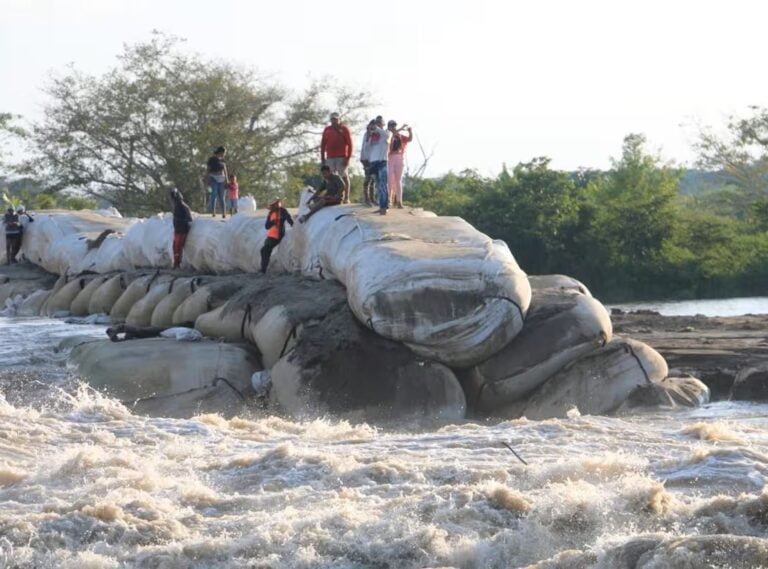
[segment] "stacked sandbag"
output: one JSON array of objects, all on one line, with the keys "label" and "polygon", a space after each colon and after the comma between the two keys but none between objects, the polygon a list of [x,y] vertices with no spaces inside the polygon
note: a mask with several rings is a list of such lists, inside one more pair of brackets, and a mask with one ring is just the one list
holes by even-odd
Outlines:
[{"label": "stacked sandbag", "polygon": [[0,306],[5,303],[6,299],[15,297],[19,295],[26,297],[36,291],[43,289],[51,289],[56,281],[56,276],[34,265],[27,263],[20,263],[0,267]]},{"label": "stacked sandbag", "polygon": [[294,350],[278,361],[271,371],[272,387],[270,396],[272,403],[294,416],[321,416],[329,413],[356,419],[377,420],[428,419],[457,420],[464,416],[466,405],[464,394],[451,369],[439,363],[420,359],[401,344],[382,338],[357,322],[348,307],[332,312],[318,324],[306,327]]},{"label": "stacked sandbag", "polygon": [[43,308],[43,315],[48,316],[53,316],[58,314],[69,313],[70,309],[72,303],[85,287],[89,283],[97,277],[97,275],[85,275],[74,277],[50,295]]},{"label": "stacked sandbag", "polygon": [[114,305],[126,290],[129,284],[139,277],[145,276],[146,273],[136,272],[123,272],[108,279],[93,292],[89,300],[88,309],[88,314],[110,314]]},{"label": "stacked sandbag", "polygon": [[17,311],[17,316],[27,317],[40,315],[42,312],[42,307],[51,295],[51,291],[42,290],[38,290],[25,298],[22,302]]},{"label": "stacked sandbag", "polygon": [[102,285],[113,277],[110,275],[99,275],[91,280],[77,295],[70,305],[69,311],[74,316],[84,316],[92,313],[89,310],[90,302],[94,294]]},{"label": "stacked sandbag", "polygon": [[172,215],[166,213],[157,215],[148,219],[139,220],[131,226],[121,241],[125,256],[131,265],[136,268],[170,268],[172,264],[172,242],[173,230]]},{"label": "stacked sandbag", "polygon": [[455,366],[470,366],[485,360],[503,347],[521,330],[530,300],[530,287],[525,274],[521,271],[505,243],[491,239],[458,217],[432,217],[412,214],[410,210],[390,210],[387,216],[374,215],[361,208],[352,206],[326,207],[315,214],[305,223],[298,225],[284,240],[293,257],[290,268],[312,278],[335,278],[347,287],[349,304],[358,320],[380,335],[404,343],[421,356]]},{"label": "stacked sandbag", "polygon": [[[79,374],[92,386],[133,407],[137,412],[157,414],[163,416],[189,416],[197,412],[214,412],[231,415],[242,410],[245,397],[249,396],[251,375],[260,369],[256,352],[250,345],[224,344],[212,341],[184,342],[161,338],[153,338],[116,342],[101,340],[79,342],[70,353],[70,360],[77,365]],[[207,408],[199,408],[203,402],[207,402]]]},{"label": "stacked sandbag", "polygon": [[565,417],[573,407],[582,414],[601,415],[614,411],[621,406],[638,386],[659,382],[668,375],[667,364],[661,355],[648,345],[631,339],[615,338],[603,347],[577,359],[552,377],[530,396],[522,412],[528,419],[541,419]]},{"label": "stacked sandbag", "polygon": [[560,274],[550,274],[548,275],[528,275],[528,279],[532,289],[535,290],[556,289],[577,292],[586,296],[592,296],[590,291],[583,283],[572,277]]},{"label": "stacked sandbag", "polygon": [[135,302],[129,311],[125,319],[126,323],[133,326],[147,327],[151,325],[153,313],[158,304],[172,293],[175,286],[179,286],[183,288],[186,283],[185,279],[181,279],[172,275],[166,275],[166,279],[157,279],[151,286],[145,295]]},{"label": "stacked sandbag", "polygon": [[125,321],[133,306],[147,294],[154,285],[167,283],[174,278],[170,275],[161,273],[158,271],[153,274],[141,276],[132,281],[114,304],[109,313],[112,318],[113,322],[121,322]]},{"label": "stacked sandbag", "polygon": [[[504,414],[505,408],[520,401],[569,363],[605,344],[612,339],[612,326],[608,312],[596,299],[578,292],[579,287],[561,287],[557,288],[534,288],[530,307],[522,331],[506,346],[488,359],[472,368],[459,371],[458,374],[473,409],[484,415],[499,413]],[[541,278],[533,284],[553,284]]]},{"label": "stacked sandbag", "polygon": [[153,310],[150,325],[158,327],[169,327],[173,325],[173,316],[176,309],[190,296],[199,288],[207,283],[211,282],[211,278],[204,276],[183,278],[176,282],[171,292],[162,299],[160,301]]},{"label": "stacked sandbag", "polygon": [[700,380],[691,376],[684,376],[680,377],[667,377],[658,382],[648,383],[637,387],[630,395],[624,405],[628,408],[644,406],[679,407],[698,407],[709,402],[711,394],[709,388]]},{"label": "stacked sandbag", "polygon": [[249,277],[245,275],[238,275],[229,277],[221,277],[199,288],[185,299],[174,311],[172,324],[176,326],[181,325],[192,325],[201,315],[211,311],[223,305],[248,283]]}]

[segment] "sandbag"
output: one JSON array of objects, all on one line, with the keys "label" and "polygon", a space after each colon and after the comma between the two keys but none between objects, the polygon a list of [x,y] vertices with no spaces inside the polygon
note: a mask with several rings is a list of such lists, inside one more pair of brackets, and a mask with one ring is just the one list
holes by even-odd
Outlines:
[{"label": "sandbag", "polygon": [[90,301],[95,291],[111,278],[110,276],[100,276],[93,279],[80,291],[72,302],[69,309],[70,313],[75,316],[84,316],[91,313],[89,310]]},{"label": "sandbag", "polygon": [[304,224],[298,224],[286,239],[295,258],[293,269],[313,278],[336,278],[346,286],[349,304],[358,320],[382,336],[405,343],[421,356],[458,367],[472,366],[486,359],[506,345],[522,328],[530,300],[530,286],[525,274],[518,266],[506,244],[491,239],[458,217],[418,217],[407,210],[390,210],[387,216],[372,215],[358,206],[336,206],[321,209]]},{"label": "sandbag", "polygon": [[523,330],[506,346],[487,360],[472,368],[457,373],[472,407],[484,414],[493,413],[522,399],[570,362],[610,341],[612,337],[612,327],[609,314],[599,302],[572,289],[534,289],[532,299]]},{"label": "sandbag", "polygon": [[[260,368],[255,350],[247,345],[225,344],[210,341],[180,342],[173,339],[153,338],[118,342],[100,341],[83,343],[73,348],[69,355],[70,361],[76,365],[79,373],[90,385],[131,406],[138,412],[149,408],[163,416],[189,416],[198,412],[197,407],[190,404],[208,396],[208,390],[225,390],[238,405],[207,411],[228,414],[235,413],[242,409],[243,402],[239,395],[247,397],[252,391],[250,381],[252,374]],[[194,392],[199,392],[193,397],[189,396]]]},{"label": "sandbag", "polygon": [[630,395],[625,403],[626,407],[631,409],[639,406],[686,407],[698,407],[709,402],[711,394],[709,388],[700,380],[691,376],[683,377],[667,377],[659,381],[638,386]]},{"label": "sandbag", "polygon": [[194,323],[200,315],[220,307],[247,283],[247,277],[229,277],[219,279],[198,289],[184,300],[174,312],[172,325],[184,325]]},{"label": "sandbag", "polygon": [[92,314],[104,313],[109,315],[115,303],[125,291],[128,285],[137,278],[144,275],[137,273],[121,273],[110,278],[106,281],[94,291],[89,301],[88,312]]},{"label": "sandbag", "polygon": [[27,317],[40,315],[42,307],[51,294],[51,291],[40,290],[33,293],[23,300],[17,312],[17,315]]},{"label": "sandbag", "polygon": [[277,362],[271,371],[272,385],[270,397],[272,402],[296,417],[320,416],[331,414],[364,421],[424,419],[459,420],[465,415],[466,401],[460,385],[450,369],[440,363],[421,360],[402,345],[380,337],[358,323],[348,307],[331,313],[319,324],[306,328],[295,350]]},{"label": "sandbag", "polygon": [[114,322],[121,322],[125,320],[134,304],[143,298],[149,291],[153,285],[167,283],[172,277],[158,273],[142,276],[132,281],[114,304],[110,312]]},{"label": "sandbag", "polygon": [[269,369],[275,365],[277,361],[294,348],[304,328],[303,324],[294,323],[288,309],[283,305],[273,307],[252,326],[250,336],[262,355],[262,362],[265,368]]},{"label": "sandbag", "polygon": [[170,268],[172,264],[172,246],[173,232],[172,215],[166,213],[157,215],[145,220],[137,220],[128,230],[122,240],[122,246],[126,257],[133,267],[141,267]]},{"label": "sandbag", "polygon": [[666,362],[660,354],[644,343],[626,338],[616,338],[605,346],[578,359],[553,376],[531,396],[522,413],[529,419],[565,418],[569,410],[575,407],[581,414],[598,415],[610,413],[618,408],[638,386],[650,383],[657,383],[667,376],[668,370]]},{"label": "sandbag", "polygon": [[95,278],[95,275],[87,275],[85,276],[75,277],[53,294],[46,303],[45,308],[45,316],[52,316],[57,313],[65,312],[69,312],[71,304],[88,283]]},{"label": "sandbag", "polygon": [[209,281],[203,277],[191,277],[189,278],[182,278],[177,281],[170,293],[160,300],[153,310],[150,324],[153,326],[173,326],[173,313],[183,301],[196,291],[199,286]]},{"label": "sandbag", "polygon": [[247,318],[247,312],[243,309],[237,309],[229,310],[226,315],[223,314],[224,308],[223,305],[213,310],[205,313],[197,317],[195,321],[194,328],[199,331],[205,336],[211,338],[221,339],[234,342],[241,341],[251,341],[248,336],[249,328],[244,325]]},{"label": "sandbag", "polygon": [[125,320],[127,324],[135,326],[150,326],[154,310],[161,300],[168,296],[173,291],[174,287],[178,282],[178,279],[169,275],[157,279],[148,292],[135,303],[131,308]]},{"label": "sandbag", "polygon": [[557,289],[565,291],[570,291],[577,292],[586,296],[592,296],[588,288],[583,283],[572,277],[559,274],[551,274],[549,275],[528,275],[528,279],[531,286],[532,290]]}]

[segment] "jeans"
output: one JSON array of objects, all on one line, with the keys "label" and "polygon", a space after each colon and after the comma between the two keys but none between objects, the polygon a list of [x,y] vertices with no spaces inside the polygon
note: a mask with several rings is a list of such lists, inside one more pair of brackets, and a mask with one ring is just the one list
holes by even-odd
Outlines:
[{"label": "jeans", "polygon": [[261,272],[266,273],[269,263],[272,252],[275,247],[279,244],[280,240],[272,237],[267,237],[261,250]]},{"label": "jeans", "polygon": [[375,161],[370,164],[370,171],[375,178],[380,210],[386,210],[389,206],[389,194],[387,180],[387,161],[383,160],[381,161]]},{"label": "jeans", "polygon": [[226,215],[224,199],[225,183],[224,181],[218,182],[214,177],[209,175],[208,179],[211,190],[208,206],[208,212],[215,214],[216,212],[216,206],[217,200],[220,205],[222,214]]}]

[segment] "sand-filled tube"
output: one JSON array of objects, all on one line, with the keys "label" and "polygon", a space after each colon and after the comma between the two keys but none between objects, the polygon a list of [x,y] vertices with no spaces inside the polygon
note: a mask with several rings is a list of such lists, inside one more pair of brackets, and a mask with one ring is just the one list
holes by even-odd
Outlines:
[{"label": "sand-filled tube", "polygon": [[126,273],[121,273],[110,278],[106,281],[93,292],[89,301],[88,310],[89,314],[100,314],[98,313],[110,314],[114,305],[132,281],[144,275],[139,273],[131,272]]},{"label": "sand-filled tube", "polygon": [[90,314],[89,308],[91,299],[96,290],[112,277],[107,275],[105,276],[98,276],[90,281],[79,293],[72,302],[69,309],[72,315],[77,316],[84,316]]},{"label": "sand-filled tube", "polygon": [[109,314],[115,322],[124,321],[127,317],[134,305],[140,300],[150,291],[152,287],[158,284],[168,283],[172,278],[171,276],[157,272],[152,274],[141,276],[130,283],[114,304]]}]

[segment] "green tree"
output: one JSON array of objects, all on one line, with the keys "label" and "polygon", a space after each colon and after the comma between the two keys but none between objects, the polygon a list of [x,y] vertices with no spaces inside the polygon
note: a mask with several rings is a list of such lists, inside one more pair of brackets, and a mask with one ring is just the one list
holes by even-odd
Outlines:
[{"label": "green tree", "polygon": [[319,143],[319,131],[330,109],[342,111],[347,122],[355,125],[360,111],[368,104],[367,94],[339,87],[329,80],[313,84],[302,93],[294,93],[248,69],[218,60],[209,60],[180,51],[180,40],[156,33],[150,41],[125,47],[117,67],[97,78],[70,69],[64,76],[52,79],[46,91],[50,98],[42,121],[33,126],[31,139],[36,155],[33,163],[42,166],[42,173],[51,189],[79,189],[96,198],[102,198],[128,213],[148,213],[167,206],[167,188],[179,187],[194,207],[203,208],[205,197],[204,166],[214,147],[225,145],[229,172],[237,174],[244,193],[253,193],[262,204],[286,182],[286,168],[311,156]]}]

